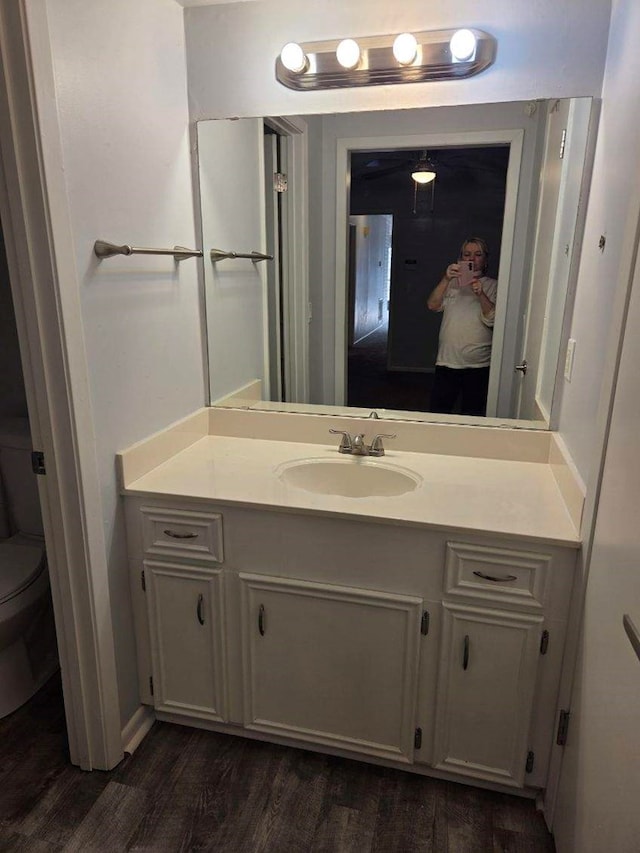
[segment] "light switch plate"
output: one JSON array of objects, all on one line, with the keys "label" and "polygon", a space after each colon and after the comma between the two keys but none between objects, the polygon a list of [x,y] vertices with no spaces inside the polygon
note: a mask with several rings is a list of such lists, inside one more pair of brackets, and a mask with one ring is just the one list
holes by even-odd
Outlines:
[{"label": "light switch plate", "polygon": [[571,382],[574,359],[576,340],[574,339],[569,339],[567,346],[564,371],[564,376],[567,381]]}]

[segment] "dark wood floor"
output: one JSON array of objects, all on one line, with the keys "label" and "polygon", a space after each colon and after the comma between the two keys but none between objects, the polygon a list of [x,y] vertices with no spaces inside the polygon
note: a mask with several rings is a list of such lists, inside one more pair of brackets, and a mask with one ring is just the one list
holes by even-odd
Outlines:
[{"label": "dark wood floor", "polygon": [[133,756],[126,758],[113,772],[83,772],[68,763],[60,685],[56,676],[28,705],[0,722],[0,851],[39,853],[58,851],[219,851],[223,853],[320,853],[345,853],[431,851],[435,853],[553,853],[553,841],[531,801],[336,758],[158,722]]},{"label": "dark wood floor", "polygon": [[347,405],[352,406],[424,412],[429,411],[433,373],[392,370],[387,369],[387,326],[382,326],[358,343],[348,348]]}]

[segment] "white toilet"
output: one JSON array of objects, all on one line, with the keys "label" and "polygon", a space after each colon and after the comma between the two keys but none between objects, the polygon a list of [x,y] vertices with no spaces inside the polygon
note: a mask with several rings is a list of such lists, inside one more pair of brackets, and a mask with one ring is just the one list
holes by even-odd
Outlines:
[{"label": "white toilet", "polygon": [[0,418],[0,718],[11,713],[27,701],[48,679],[58,667],[57,652],[42,523],[36,478],[31,468],[31,442],[28,420],[21,418]]}]

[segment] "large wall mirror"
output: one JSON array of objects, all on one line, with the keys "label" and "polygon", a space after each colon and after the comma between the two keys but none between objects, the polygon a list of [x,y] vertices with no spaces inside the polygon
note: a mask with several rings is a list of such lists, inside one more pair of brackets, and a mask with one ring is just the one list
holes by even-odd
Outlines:
[{"label": "large wall mirror", "polygon": [[[216,405],[363,416],[375,410],[380,417],[549,428],[557,410],[559,381],[567,369],[565,353],[595,130],[594,106],[590,98],[321,115],[213,120],[197,123],[198,167],[202,216],[210,404]],[[465,415],[461,397],[445,408],[435,404],[436,362],[442,359],[442,321],[448,310],[449,332],[458,306],[466,320],[454,331],[464,350],[473,350],[478,294],[457,277],[448,286],[444,312],[429,310],[428,299],[450,263],[458,262],[463,241],[480,237],[489,252],[476,274],[495,304],[483,341],[488,379],[483,414]],[[212,248],[242,255],[256,251],[274,256],[272,260],[210,257]],[[427,161],[436,178],[425,185],[412,178],[417,165]]]}]

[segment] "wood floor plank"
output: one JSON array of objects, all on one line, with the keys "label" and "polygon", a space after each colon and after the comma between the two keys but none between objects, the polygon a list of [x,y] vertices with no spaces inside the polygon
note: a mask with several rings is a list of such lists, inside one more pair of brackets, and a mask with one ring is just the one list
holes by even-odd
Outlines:
[{"label": "wood floor plank", "polygon": [[60,853],[61,847],[39,839],[34,839],[17,832],[7,833],[0,831],[0,850],[3,853]]},{"label": "wood floor plank", "polygon": [[171,767],[149,802],[149,806],[130,841],[129,850],[143,850],[174,851],[190,849],[189,844],[191,825],[191,817],[198,801],[202,778],[206,771],[208,753],[206,747],[206,733],[199,730],[182,729],[181,734],[183,741],[182,749],[178,759]]},{"label": "wood floor plank", "polygon": [[516,797],[506,797],[495,800],[492,816],[494,827],[525,835],[531,835],[541,840],[546,840],[549,835],[542,813],[536,812],[533,816],[531,809],[532,805],[531,801]]},{"label": "wood floor plank", "polygon": [[65,765],[61,759],[59,744],[45,734],[35,742],[30,738],[25,748],[20,761],[11,762],[11,771],[0,780],[0,826],[14,826],[22,821],[64,770]]},{"label": "wood floor plank", "polygon": [[377,853],[404,853],[411,850],[429,850],[433,848],[433,834],[438,800],[443,796],[446,789],[438,781],[408,774],[392,772],[385,777],[384,793],[381,797],[375,828],[375,835],[371,850]]},{"label": "wood floor plank", "polygon": [[135,831],[146,808],[147,793],[114,781],[110,781],[64,847],[64,853],[93,853],[93,851],[107,851],[113,853],[128,850],[128,841]]},{"label": "wood floor plank", "polygon": [[71,836],[88,813],[109,782],[108,774],[98,772],[88,773],[67,764],[64,770],[42,794],[21,821],[17,823],[17,828],[20,833],[36,841],[41,841],[62,847],[68,842]]},{"label": "wood floor plank", "polygon": [[364,768],[359,762],[335,758],[327,758],[328,776],[325,796],[320,811],[316,828],[316,837],[313,849],[329,851],[339,849],[352,850],[365,853],[371,849],[374,834],[382,781],[386,772],[385,768],[373,767]]},{"label": "wood floor plank", "polygon": [[357,809],[336,805],[332,805],[324,815],[322,820],[316,828],[316,834],[309,853],[334,853],[338,851],[342,853],[370,853],[372,846],[375,826],[374,822],[365,823],[362,819],[362,813]]},{"label": "wood floor plank", "polygon": [[256,826],[252,840],[253,848],[257,853],[269,853],[282,850],[292,853],[307,853],[315,837],[316,826],[327,784],[326,759],[321,755],[314,753],[305,753],[302,764],[296,750],[288,750],[287,761],[283,761],[273,782],[266,805]]},{"label": "wood floor plank", "polygon": [[493,792],[454,783],[447,783],[444,805],[444,820],[446,824],[447,853],[475,853],[492,850],[493,826],[493,808],[496,796]]},{"label": "wood floor plank", "polygon": [[491,853],[555,853],[555,848],[551,839],[547,840],[546,844],[538,838],[518,832],[497,828],[494,831]]}]

